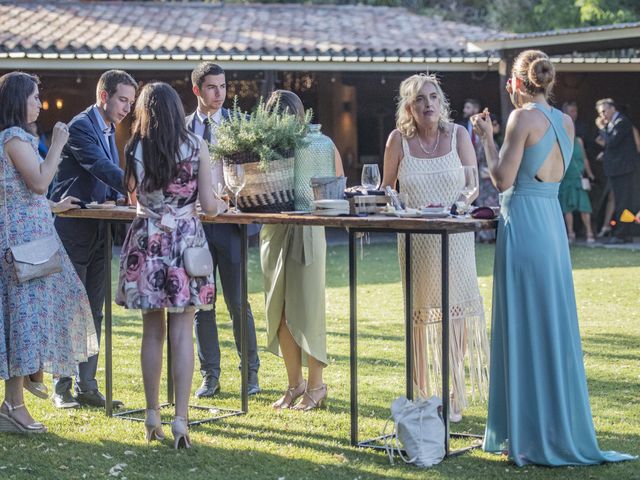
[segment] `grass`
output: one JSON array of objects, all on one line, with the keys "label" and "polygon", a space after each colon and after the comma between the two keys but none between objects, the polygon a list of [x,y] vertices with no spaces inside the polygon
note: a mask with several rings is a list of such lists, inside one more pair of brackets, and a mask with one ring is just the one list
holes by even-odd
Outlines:
[{"label": "grass", "polygon": [[[256,478],[273,479],[470,479],[527,477],[537,479],[640,479],[639,461],[591,467],[554,469],[538,467],[516,468],[503,458],[477,451],[447,460],[429,471],[402,465],[390,466],[385,453],[349,447],[349,356],[347,247],[330,247],[327,257],[328,339],[330,364],[326,370],[330,399],[328,410],[305,413],[286,411],[277,414],[269,407],[287,385],[282,360],[262,350],[260,377],[263,392],[249,401],[250,413],[194,428],[191,434],[195,449],[175,452],[167,441],[148,445],[144,442],[141,423],[106,418],[101,410],[87,409],[57,412],[50,403],[27,394],[27,403],[34,416],[48,425],[50,433],[40,436],[0,435],[0,479],[97,479],[101,478],[140,479],[239,479]],[[573,248],[572,253],[585,360],[595,425],[601,449],[640,454],[640,306],[638,292],[640,256],[637,252],[582,248]],[[360,438],[378,436],[389,413],[390,401],[404,392],[404,349],[402,297],[396,252],[394,244],[366,244],[362,261],[359,257],[359,348]],[[139,360],[141,321],[138,313],[114,308],[114,396],[131,408],[144,406]],[[223,356],[220,398],[215,403],[220,407],[239,408],[239,376],[229,317],[220,297],[219,324]],[[264,308],[257,250],[251,248],[249,290],[256,321],[259,345],[265,345]],[[493,247],[480,245],[477,251],[479,282],[488,318],[490,319]],[[482,434],[486,415],[486,405],[473,404],[456,430]],[[199,385],[199,372],[194,372],[194,391]],[[99,383],[103,384],[101,367]]]}]

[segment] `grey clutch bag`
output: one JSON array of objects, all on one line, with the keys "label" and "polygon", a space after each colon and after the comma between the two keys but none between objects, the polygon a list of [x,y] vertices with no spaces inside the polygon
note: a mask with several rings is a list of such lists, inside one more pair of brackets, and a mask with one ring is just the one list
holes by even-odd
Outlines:
[{"label": "grey clutch bag", "polygon": [[186,272],[191,277],[205,277],[213,273],[213,261],[211,253],[207,247],[187,247],[183,253],[183,261]]},{"label": "grey clutch bag", "polygon": [[37,278],[62,271],[62,265],[58,241],[54,235],[50,235],[44,238],[24,243],[20,245],[9,247],[5,255],[5,259],[9,264],[13,264],[18,281],[22,283]]}]

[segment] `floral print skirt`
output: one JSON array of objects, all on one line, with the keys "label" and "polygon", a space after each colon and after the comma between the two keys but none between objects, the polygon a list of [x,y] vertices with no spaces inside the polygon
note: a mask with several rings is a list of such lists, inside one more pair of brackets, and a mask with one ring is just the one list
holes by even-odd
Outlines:
[{"label": "floral print skirt", "polygon": [[116,303],[129,309],[141,309],[145,311],[167,308],[169,312],[181,312],[195,309],[212,309],[215,296],[215,278],[213,274],[206,277],[189,277],[183,265],[183,251],[189,247],[207,247],[207,242],[200,220],[196,217],[177,220],[176,228],[170,231],[162,227],[157,220],[139,217],[131,224],[123,245],[121,254],[119,280],[116,296]]}]

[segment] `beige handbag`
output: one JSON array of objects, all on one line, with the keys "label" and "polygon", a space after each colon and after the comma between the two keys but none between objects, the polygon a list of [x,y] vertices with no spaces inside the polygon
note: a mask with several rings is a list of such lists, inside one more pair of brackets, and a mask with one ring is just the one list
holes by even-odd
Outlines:
[{"label": "beige handbag", "polygon": [[183,261],[186,272],[191,277],[205,277],[213,273],[213,259],[209,249],[206,247],[187,247],[183,253]]},{"label": "beige handbag", "polygon": [[9,264],[13,264],[18,282],[23,283],[33,279],[46,276],[50,274],[62,271],[62,260],[59,251],[59,244],[55,234],[52,234],[40,239],[24,243],[19,245],[9,246],[8,231],[8,217],[6,199],[6,195],[7,175],[4,176],[5,183],[3,190],[4,196],[3,203],[5,218],[5,237],[8,248],[4,251],[4,259]]}]

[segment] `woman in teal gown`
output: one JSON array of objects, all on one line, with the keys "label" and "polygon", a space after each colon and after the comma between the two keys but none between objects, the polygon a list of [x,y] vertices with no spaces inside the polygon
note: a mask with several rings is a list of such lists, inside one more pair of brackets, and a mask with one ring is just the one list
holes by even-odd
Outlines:
[{"label": "woman in teal gown", "polygon": [[476,132],[482,137],[491,175],[501,195],[501,209],[496,248],[494,271],[489,408],[483,449],[489,452],[506,453],[519,466],[530,464],[553,466],[595,464],[633,459],[630,455],[601,451],[598,446],[591,413],[582,353],[568,244],[558,197],[558,188],[572,155],[574,128],[570,118],[548,104],[547,99],[555,78],[554,67],[545,53],[529,49],[516,58],[507,88],[516,109],[509,118],[502,150],[499,155],[492,139],[490,118],[486,111],[474,117]]}]

